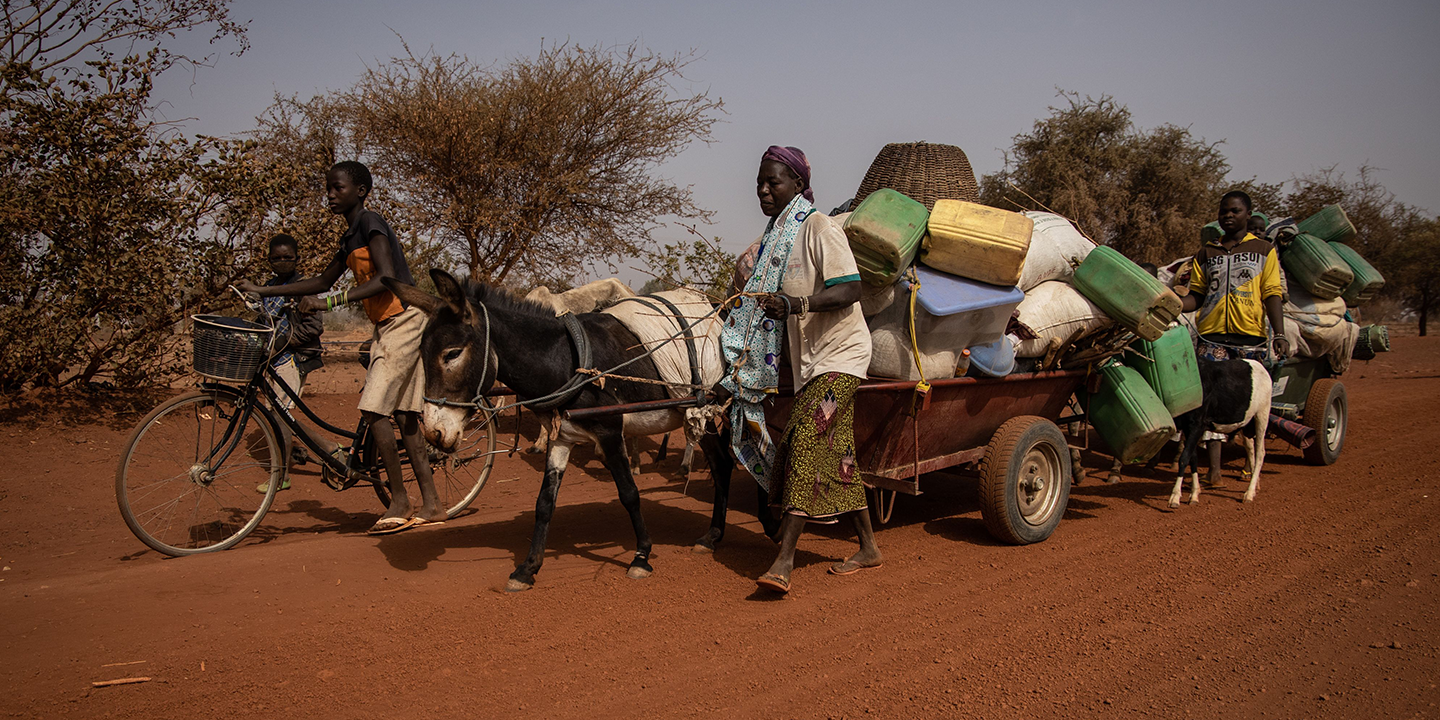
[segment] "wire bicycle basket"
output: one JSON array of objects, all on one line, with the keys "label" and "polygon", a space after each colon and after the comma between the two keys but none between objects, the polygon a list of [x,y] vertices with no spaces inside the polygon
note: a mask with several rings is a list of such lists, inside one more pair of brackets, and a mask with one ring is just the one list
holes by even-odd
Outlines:
[{"label": "wire bicycle basket", "polygon": [[213,315],[194,315],[193,320],[193,350],[192,367],[199,375],[218,380],[242,382],[250,380],[269,358],[273,329],[253,322],[237,318]]}]

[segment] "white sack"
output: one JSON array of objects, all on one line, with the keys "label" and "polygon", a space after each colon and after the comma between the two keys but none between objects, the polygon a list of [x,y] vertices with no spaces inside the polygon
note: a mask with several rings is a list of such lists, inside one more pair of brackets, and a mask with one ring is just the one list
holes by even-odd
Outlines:
[{"label": "white sack", "polygon": [[867,321],[889,308],[895,301],[897,297],[909,298],[898,286],[901,280],[897,279],[894,283],[878,288],[866,283],[861,283],[861,296],[859,301],[863,316]]},{"label": "white sack", "polygon": [[1294,320],[1303,326],[1314,328],[1331,328],[1343,322],[1346,306],[1343,298],[1339,297],[1329,300],[1317,299],[1298,284],[1289,288],[1289,298],[1283,305],[1284,315]]},{"label": "white sack", "polygon": [[[872,349],[868,376],[907,380],[920,380],[920,372],[916,369],[910,341],[908,295],[898,292],[896,301],[869,321]],[[919,340],[921,360],[927,380],[953,377],[960,354],[971,342],[973,317],[968,314],[935,317],[916,304],[916,334]]]},{"label": "white sack", "polygon": [[1070,221],[1058,215],[1045,212],[1027,211],[1022,213],[1035,222],[1031,240],[1018,286],[1025,293],[1047,281],[1067,280],[1073,276],[1073,268],[1070,263],[1071,259],[1082,261],[1096,245],[1080,234]]},{"label": "white sack", "polygon": [[[602,311],[615,317],[638,337],[646,349],[658,348],[652,356],[662,380],[676,384],[669,388],[671,396],[677,398],[693,395],[691,369],[684,334],[670,340],[670,336],[679,332],[683,325],[664,304],[644,296],[645,302],[660,309],[659,313],[639,301],[622,301]],[[702,385],[708,389],[721,379],[724,369],[720,347],[721,321],[711,312],[713,308],[708,298],[700,292],[684,288],[653,293],[669,300],[681,311],[684,325],[711,314],[690,329],[695,339],[697,359],[700,364]],[[627,375],[623,368],[616,374]]]},{"label": "white sack", "polygon": [[1032,330],[1039,337],[1021,342],[1016,347],[1016,356],[1022,358],[1042,357],[1049,348],[1053,337],[1063,342],[1078,330],[1083,330],[1082,338],[1109,326],[1114,323],[1102,310],[1067,283],[1056,281],[1045,282],[1026,292],[1026,297],[1018,307],[1018,321]]}]

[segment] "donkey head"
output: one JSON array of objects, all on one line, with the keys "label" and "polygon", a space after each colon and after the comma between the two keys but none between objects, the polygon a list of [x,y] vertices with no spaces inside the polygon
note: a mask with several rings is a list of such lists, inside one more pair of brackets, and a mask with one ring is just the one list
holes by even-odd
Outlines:
[{"label": "donkey head", "polygon": [[432,269],[431,276],[439,293],[438,297],[389,277],[383,278],[382,283],[404,302],[425,312],[428,319],[422,338],[420,356],[425,375],[425,403],[422,419],[425,437],[430,444],[445,452],[454,452],[463,436],[465,426],[475,411],[475,407],[450,405],[445,403],[469,403],[492,386],[496,380],[498,357],[493,348],[486,343],[487,319],[480,307],[471,301],[460,282],[444,270]]}]

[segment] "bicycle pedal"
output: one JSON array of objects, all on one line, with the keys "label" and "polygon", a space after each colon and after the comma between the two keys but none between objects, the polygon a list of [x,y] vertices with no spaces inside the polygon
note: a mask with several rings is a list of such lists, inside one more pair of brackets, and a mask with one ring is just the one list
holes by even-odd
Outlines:
[{"label": "bicycle pedal", "polygon": [[332,490],[339,491],[346,489],[345,481],[326,464],[321,463],[321,478],[323,483]]}]

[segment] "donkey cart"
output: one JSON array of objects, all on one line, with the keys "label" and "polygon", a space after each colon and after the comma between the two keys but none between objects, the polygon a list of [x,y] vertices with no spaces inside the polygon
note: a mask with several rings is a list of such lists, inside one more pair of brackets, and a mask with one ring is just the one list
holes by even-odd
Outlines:
[{"label": "donkey cart", "polygon": [[[1002,542],[1025,545],[1047,539],[1065,513],[1072,479],[1069,447],[1057,423],[1083,420],[1079,415],[1061,417],[1071,397],[1087,377],[1083,370],[1014,374],[1001,378],[957,378],[932,381],[928,393],[916,392],[916,382],[866,380],[857,390],[854,427],[858,469],[872,496],[873,509],[882,523],[888,520],[896,493],[920,495],[920,475],[948,468],[971,468],[978,472],[982,516],[989,532]],[[569,417],[582,418],[686,404],[687,399],[571,410]],[[767,422],[782,429],[789,417],[794,396],[783,392],[767,410]]]},{"label": "donkey cart", "polygon": [[1272,395],[1272,413],[1286,419],[1297,421],[1315,431],[1314,441],[1301,447],[1307,462],[1316,465],[1330,465],[1337,461],[1343,448],[1348,420],[1348,401],[1345,387],[1324,358],[1291,358],[1276,372]]}]

